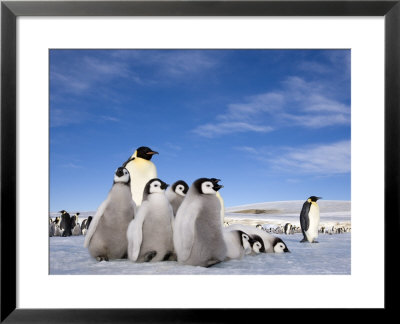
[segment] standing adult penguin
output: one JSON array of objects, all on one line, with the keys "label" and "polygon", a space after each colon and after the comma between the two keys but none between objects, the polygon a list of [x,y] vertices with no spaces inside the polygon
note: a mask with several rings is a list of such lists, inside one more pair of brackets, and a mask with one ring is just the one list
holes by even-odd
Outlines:
[{"label": "standing adult penguin", "polygon": [[166,196],[172,207],[174,216],[176,216],[177,211],[184,199],[188,191],[189,187],[186,182],[182,180],[178,180],[171,186],[166,190]]},{"label": "standing adult penguin", "polygon": [[304,203],[300,215],[300,222],[301,228],[303,235],[303,239],[299,242],[304,243],[302,242],[319,243],[315,240],[318,236],[318,229],[320,218],[320,214],[319,207],[316,200],[322,199],[321,197],[311,196]]},{"label": "standing adult penguin", "polygon": [[123,167],[119,167],[115,172],[113,185],[105,201],[99,207],[95,215],[85,238],[84,247],[88,248],[90,255],[100,261],[114,259],[126,258],[128,242],[126,236],[126,230],[130,222],[134,217],[136,207],[131,195],[130,186],[130,175],[127,169]]},{"label": "standing adult penguin", "polygon": [[137,206],[140,206],[142,201],[144,188],[149,181],[154,178],[157,178],[157,172],[156,167],[153,162],[150,161],[154,154],[158,154],[158,152],[154,151],[148,147],[143,146],[138,148],[134,153],[128,160],[124,162],[123,166],[128,170],[132,178],[131,183],[131,188],[132,198]]},{"label": "standing adult penguin", "polygon": [[128,258],[133,261],[138,262],[147,262],[166,261],[171,259],[174,253],[173,238],[173,224],[174,218],[172,208],[168,200],[165,195],[165,190],[168,185],[160,179],[156,178],[151,180],[146,184],[143,195],[143,200],[134,220],[130,223],[126,234],[128,241]]},{"label": "standing adult penguin", "polygon": [[227,250],[222,231],[223,230],[220,215],[221,205],[215,193],[224,186],[218,184],[217,179],[203,178],[195,180],[190,188],[176,215],[174,227],[174,242],[175,250],[177,254],[178,262],[189,265],[208,267],[220,262],[226,258]]},{"label": "standing adult penguin", "polygon": [[72,234],[71,223],[71,219],[70,214],[65,211],[66,210],[62,210],[60,211],[61,215],[60,230],[64,231],[62,232],[62,236],[64,237],[71,236]]},{"label": "standing adult penguin", "polygon": [[50,237],[54,236],[55,230],[55,225],[50,216],[49,218],[49,237]]}]

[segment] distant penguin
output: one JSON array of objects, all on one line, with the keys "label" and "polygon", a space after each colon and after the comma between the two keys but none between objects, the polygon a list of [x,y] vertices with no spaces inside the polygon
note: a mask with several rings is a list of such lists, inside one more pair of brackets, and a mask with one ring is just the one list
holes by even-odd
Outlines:
[{"label": "distant penguin", "polygon": [[186,182],[182,180],[178,180],[171,186],[166,190],[166,196],[172,207],[174,216],[176,216],[176,213],[178,209],[186,195],[188,191],[189,187]]},{"label": "distant penguin", "polygon": [[150,161],[154,154],[159,154],[148,147],[138,147],[134,153],[123,165],[129,172],[131,176],[131,189],[132,197],[136,205],[136,206],[140,206],[142,201],[143,192],[144,188],[149,181],[154,178],[157,178],[157,172],[156,167],[153,162]]},{"label": "distant penguin", "polygon": [[55,232],[55,225],[51,218],[49,220],[49,237],[53,237]]},{"label": "distant penguin", "polygon": [[72,234],[71,223],[71,219],[70,214],[65,211],[66,210],[62,210],[60,211],[61,215],[60,229],[63,231],[62,234],[63,237],[71,236]]},{"label": "distant penguin", "polygon": [[90,226],[91,222],[93,218],[93,216],[88,216],[86,225],[86,229],[88,230]]},{"label": "distant penguin", "polygon": [[303,235],[303,239],[299,242],[319,243],[315,240],[318,236],[318,229],[319,225],[320,217],[319,207],[316,200],[322,199],[321,197],[311,196],[304,203],[300,215],[300,222],[301,228]]},{"label": "distant penguin", "polygon": [[149,181],[146,185],[144,190],[142,203],[138,210],[135,219],[131,221],[127,230],[126,234],[128,241],[128,257],[131,261],[138,262],[148,262],[167,261],[172,259],[174,254],[173,237],[173,226],[174,218],[172,208],[165,194],[165,190],[168,185],[160,179],[156,178]]},{"label": "distant penguin", "polygon": [[176,215],[174,229],[174,242],[175,250],[177,254],[178,262],[189,265],[206,267],[211,266],[222,261],[226,258],[227,250],[224,238],[220,214],[221,205],[216,195],[217,191],[224,186],[218,184],[218,181],[207,178],[200,178],[193,183],[190,188]]},{"label": "distant penguin", "polygon": [[284,226],[284,233],[288,235],[292,233],[292,225],[290,223],[286,223]]},{"label": "distant penguin", "polygon": [[227,250],[226,259],[242,259],[245,254],[251,253],[253,241],[249,235],[239,230],[228,230],[224,227],[223,232],[224,238]]},{"label": "distant penguin", "polygon": [[253,226],[240,224],[235,224],[230,226],[232,230],[234,229],[243,231],[249,234],[253,240],[255,239],[254,235],[258,235],[262,240],[264,245],[265,253],[277,253],[290,252],[285,243],[279,238],[275,236],[257,228]]},{"label": "distant penguin", "polygon": [[71,229],[73,229],[76,225],[77,223],[78,225],[79,217],[80,213],[78,212],[76,213],[71,218]]},{"label": "distant penguin", "polygon": [[81,227],[79,223],[77,223],[72,230],[72,234],[73,236],[77,236],[82,235]]},{"label": "distant penguin", "polygon": [[130,176],[128,170],[123,167],[119,167],[115,172],[113,185],[105,201],[99,207],[95,215],[85,238],[84,247],[87,247],[92,257],[99,261],[113,259],[118,259],[126,257],[127,253],[127,248],[128,242],[126,236],[126,230],[131,220],[134,219],[136,207],[131,195],[130,186]]}]

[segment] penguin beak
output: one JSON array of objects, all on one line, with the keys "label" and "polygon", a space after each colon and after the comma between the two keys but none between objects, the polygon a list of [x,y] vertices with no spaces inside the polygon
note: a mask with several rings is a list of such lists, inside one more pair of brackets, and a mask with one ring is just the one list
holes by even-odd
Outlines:
[{"label": "penguin beak", "polygon": [[219,185],[218,182],[222,180],[214,178],[211,178],[211,180],[213,184],[213,188],[216,192],[217,191],[225,186],[222,185]]},{"label": "penguin beak", "polygon": [[169,184],[164,183],[166,182],[162,182],[161,187],[161,189],[165,190],[169,185]]},{"label": "penguin beak", "polygon": [[150,155],[159,154],[159,153],[155,151],[151,151],[146,153],[146,154]]},{"label": "penguin beak", "polygon": [[287,247],[282,251],[291,253]]}]

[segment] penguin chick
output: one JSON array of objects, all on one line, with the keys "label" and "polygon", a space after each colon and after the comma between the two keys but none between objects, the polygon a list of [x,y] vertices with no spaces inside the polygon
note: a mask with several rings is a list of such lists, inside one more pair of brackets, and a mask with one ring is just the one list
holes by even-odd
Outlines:
[{"label": "penguin chick", "polygon": [[216,195],[217,191],[224,186],[218,184],[218,181],[207,178],[200,178],[193,183],[190,188],[176,215],[174,229],[174,244],[178,259],[178,262],[189,265],[208,267],[225,260],[227,250],[223,235],[220,214],[221,205]]},{"label": "penguin chick", "polygon": [[304,203],[300,215],[300,222],[301,228],[303,235],[303,239],[299,242],[319,243],[315,240],[318,236],[318,229],[320,217],[319,207],[316,200],[322,199],[321,197],[311,196]]},{"label": "penguin chick", "polygon": [[113,185],[106,199],[99,207],[92,221],[85,238],[84,247],[88,248],[90,255],[100,261],[105,260],[122,258],[126,256],[128,242],[126,238],[126,230],[130,222],[134,218],[136,207],[131,195],[130,186],[130,175],[127,169],[120,167],[115,172]]},{"label": "penguin chick", "polygon": [[144,146],[138,148],[134,153],[123,165],[129,172],[132,178],[131,185],[131,190],[132,198],[137,206],[141,205],[143,195],[143,191],[147,183],[152,179],[157,177],[157,172],[156,167],[153,162],[150,161],[154,154],[158,154],[158,152],[154,151],[148,147],[142,147]]},{"label": "penguin chick", "polygon": [[258,254],[261,253],[265,253],[265,247],[263,239],[258,235],[256,234],[254,234],[249,237],[251,237],[251,241],[252,253]]},{"label": "penguin chick", "polygon": [[77,236],[82,235],[81,226],[80,227],[79,223],[77,223],[72,230],[72,234],[73,236]]},{"label": "penguin chick", "polygon": [[225,227],[223,230],[224,238],[227,250],[226,259],[242,259],[244,255],[251,252],[251,245],[253,242],[249,235],[239,230],[227,230]]},{"label": "penguin chick", "polygon": [[174,249],[173,244],[173,222],[174,218],[172,208],[165,194],[165,190],[168,185],[160,179],[156,178],[149,181],[146,185],[144,190],[142,203],[134,220],[131,221],[127,230],[126,234],[128,242],[128,257],[131,261],[142,262],[148,262],[165,261],[170,260],[173,256]]},{"label": "penguin chick", "polygon": [[172,207],[174,216],[176,216],[177,211],[181,204],[187,193],[189,188],[186,182],[182,180],[178,180],[171,186],[166,190],[166,196]]},{"label": "penguin chick", "polygon": [[[257,238],[253,235],[258,235],[261,239],[264,245],[265,252],[268,253],[273,253],[290,252],[287,247],[285,243],[279,238],[273,235],[268,233],[265,231],[252,226],[240,224],[233,224],[235,225],[230,225],[231,229],[234,229],[243,231],[249,234],[253,239]],[[284,246],[283,250],[282,248],[276,247],[278,245],[280,246],[279,242],[280,244],[281,242]]]}]

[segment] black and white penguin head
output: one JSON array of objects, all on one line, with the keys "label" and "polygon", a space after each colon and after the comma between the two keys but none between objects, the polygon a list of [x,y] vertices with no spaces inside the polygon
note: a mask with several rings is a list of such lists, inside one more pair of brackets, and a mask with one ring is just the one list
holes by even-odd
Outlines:
[{"label": "black and white penguin head", "polygon": [[151,179],[146,185],[144,191],[145,194],[148,195],[156,193],[161,193],[165,191],[165,190],[168,186],[168,184],[157,178],[153,178],[155,179]]},{"label": "black and white penguin head", "polygon": [[322,197],[311,196],[306,200],[309,202],[317,202],[317,200],[322,199]]},{"label": "black and white penguin head", "polygon": [[279,253],[290,252],[286,245],[280,238],[276,238],[273,243],[273,248],[275,253]]},{"label": "black and white penguin head", "polygon": [[197,179],[193,184],[197,189],[200,194],[211,194],[215,195],[219,189],[220,189],[224,186],[217,184],[221,180],[214,178],[199,178],[201,179]]},{"label": "black and white penguin head", "polygon": [[263,239],[258,235],[257,234],[253,234],[252,237],[252,250],[256,253],[265,253],[265,247]]},{"label": "black and white penguin head", "polygon": [[114,180],[114,184],[117,183],[130,184],[130,176],[129,172],[126,168],[122,167],[120,167],[115,171]]},{"label": "black and white penguin head", "polygon": [[154,151],[148,147],[143,146],[136,149],[135,156],[139,158],[142,158],[150,161],[154,154],[159,154],[158,152]]},{"label": "black and white penguin head", "polygon": [[186,182],[182,180],[177,180],[172,186],[172,190],[177,194],[183,197],[187,194],[189,188]]},{"label": "black and white penguin head", "polygon": [[60,210],[62,211],[59,211],[62,215],[66,213],[66,211],[64,210]]},{"label": "black and white penguin head", "polygon": [[245,251],[251,249],[251,245],[252,241],[251,237],[246,233],[241,231],[238,231],[240,236],[241,244]]}]

